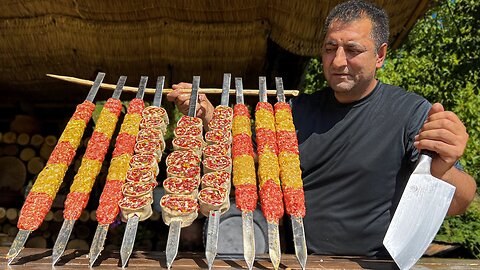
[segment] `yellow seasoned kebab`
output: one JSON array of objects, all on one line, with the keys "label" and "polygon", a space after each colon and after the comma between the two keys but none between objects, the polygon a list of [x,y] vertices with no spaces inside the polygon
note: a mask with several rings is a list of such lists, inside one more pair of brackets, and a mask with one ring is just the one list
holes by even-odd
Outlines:
[{"label": "yellow seasoned kebab", "polygon": [[284,212],[283,199],[279,176],[279,168],[277,155],[278,151],[276,140],[275,127],[275,121],[273,108],[271,104],[267,102],[258,102],[256,107],[255,116],[255,127],[257,142],[259,187],[260,200],[263,214],[269,223],[278,224],[279,219],[283,216]]},{"label": "yellow seasoned kebab", "polygon": [[64,221],[54,246],[52,257],[53,266],[59,259],[63,253],[73,228],[74,223],[80,216],[87,204],[95,180],[99,173],[106,154],[109,148],[111,138],[115,130],[118,119],[123,105],[119,99],[124,84],[126,80],[126,76],[121,76],[118,81],[116,89],[112,97],[107,100],[101,111],[93,132],[92,136],[89,141],[79,169],[70,188],[70,191],[64,204]]},{"label": "yellow seasoned kebab", "polygon": [[291,109],[289,104],[284,102],[277,102],[275,105],[275,116],[276,136],[279,152],[278,158],[279,162],[281,182],[285,204],[285,210],[287,214],[296,217],[305,217],[305,203],[303,185],[301,174],[298,144],[295,128],[293,121]]},{"label": "yellow seasoned kebab", "polygon": [[40,226],[51,206],[65,175],[66,172],[74,157],[86,127],[96,106],[92,102],[106,73],[98,73],[96,78],[85,101],[77,106],[75,112],[68,122],[44,169],[39,174],[22,208],[17,225],[19,231],[7,255],[7,262],[9,265],[22,249],[31,231],[35,230]]},{"label": "yellow seasoned kebab", "polygon": [[256,208],[258,199],[257,190],[257,186],[255,170],[254,157],[252,142],[251,124],[249,111],[246,105],[242,104],[236,104],[234,108],[233,125],[232,129],[233,137],[233,147],[232,151],[233,161],[233,183],[235,187],[235,195],[237,208],[238,208],[243,212],[253,212]]},{"label": "yellow seasoned kebab", "polygon": [[127,112],[125,116],[115,143],[115,148],[113,152],[104,188],[100,197],[99,204],[96,213],[98,224],[92,244],[90,248],[89,259],[89,264],[91,268],[102,251],[107,234],[109,225],[113,223],[119,212],[119,208],[118,204],[122,197],[122,186],[126,179],[130,161],[134,153],[134,148],[140,124],[142,111],[145,107],[143,97],[146,81],[141,81],[137,95],[129,104]]}]

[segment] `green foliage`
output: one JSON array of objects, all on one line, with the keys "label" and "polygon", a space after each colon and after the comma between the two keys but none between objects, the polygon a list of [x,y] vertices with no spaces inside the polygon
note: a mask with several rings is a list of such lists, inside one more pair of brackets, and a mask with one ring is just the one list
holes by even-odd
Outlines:
[{"label": "green foliage", "polygon": [[[445,109],[455,112],[465,125],[470,136],[469,141],[461,162],[467,172],[475,178],[480,185],[480,59],[480,1],[472,0],[444,0],[439,2],[425,16],[418,21],[400,48],[395,51],[390,51],[383,68],[378,73],[378,78],[387,83],[400,86],[409,91],[415,92],[423,96],[433,103],[441,102]],[[460,243],[471,252],[473,256],[480,258],[480,202],[476,201],[469,209],[465,215],[447,218],[436,239],[453,243]],[[320,60],[312,59],[305,80],[305,92],[310,93],[325,85]]]}]

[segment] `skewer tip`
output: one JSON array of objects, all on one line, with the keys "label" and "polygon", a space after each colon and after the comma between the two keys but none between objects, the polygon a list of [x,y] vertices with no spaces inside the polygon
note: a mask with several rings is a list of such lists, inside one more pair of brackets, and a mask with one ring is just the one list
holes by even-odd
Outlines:
[{"label": "skewer tip", "polygon": [[7,266],[8,265],[12,264],[10,263],[13,262],[13,260],[14,260],[16,256],[13,256],[9,258],[7,257],[8,258],[7,262]]}]

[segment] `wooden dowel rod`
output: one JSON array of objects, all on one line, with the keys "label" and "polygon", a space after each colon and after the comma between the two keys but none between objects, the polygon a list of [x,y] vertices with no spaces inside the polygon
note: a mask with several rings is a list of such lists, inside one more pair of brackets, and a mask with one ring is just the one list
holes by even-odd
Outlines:
[{"label": "wooden dowel rod", "polygon": [[[48,76],[57,79],[77,84],[89,86],[93,85],[93,82],[89,80],[81,79],[74,77],[58,75],[50,74],[45,74]],[[221,94],[223,89],[212,88],[201,88],[199,93],[210,94]],[[259,90],[249,89],[244,89],[243,92],[244,95],[258,95]],[[284,90],[285,96],[297,96],[300,92],[297,90]],[[113,84],[102,83],[101,88],[113,90],[117,87]],[[133,92],[137,92],[137,87],[124,86],[123,91]],[[151,88],[146,88],[144,93],[149,93],[154,94],[156,89]],[[276,90],[267,90],[267,94],[272,96],[276,95]],[[168,94],[173,90],[171,89],[164,89],[162,94]],[[237,90],[231,89],[229,90],[230,95],[235,95]],[[189,93],[192,89],[183,89],[184,92]]]}]

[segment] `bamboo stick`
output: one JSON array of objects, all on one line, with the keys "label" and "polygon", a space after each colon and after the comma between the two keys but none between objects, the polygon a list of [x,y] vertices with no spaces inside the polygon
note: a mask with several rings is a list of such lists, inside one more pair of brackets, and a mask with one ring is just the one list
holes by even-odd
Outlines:
[{"label": "bamboo stick", "polygon": [[[93,85],[93,82],[89,80],[81,79],[74,77],[66,76],[51,74],[45,74],[48,76],[57,79],[77,84],[89,86]],[[199,93],[210,94],[221,94],[222,89],[212,88],[203,88],[199,90]],[[249,89],[244,89],[243,91],[244,95],[258,95],[259,90]],[[284,90],[286,96],[297,96],[300,92],[297,90]],[[106,89],[114,90],[117,85],[102,83],[100,87]],[[133,92],[137,92],[137,87],[125,86],[122,91]],[[149,93],[154,94],[156,89],[151,88],[146,88],[144,93]],[[267,94],[272,96],[276,96],[276,90],[267,90]],[[162,94],[167,94],[173,91],[171,89],[164,89]],[[230,95],[235,95],[236,91],[234,88],[229,90]],[[187,93],[191,92],[191,89],[182,89]]]}]

